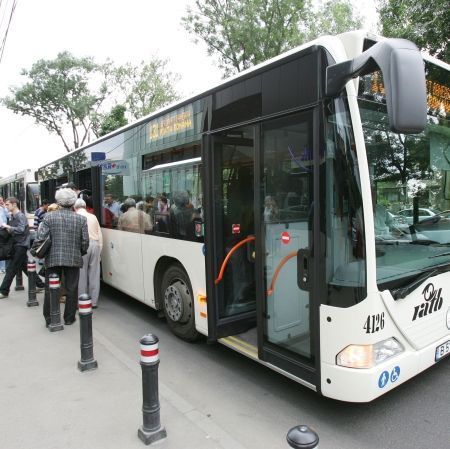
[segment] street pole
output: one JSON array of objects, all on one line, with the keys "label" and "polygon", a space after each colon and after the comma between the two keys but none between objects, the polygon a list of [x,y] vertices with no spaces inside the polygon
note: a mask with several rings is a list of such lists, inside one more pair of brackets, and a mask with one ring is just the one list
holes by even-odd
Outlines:
[{"label": "street pole", "polygon": [[59,331],[65,329],[61,322],[60,311],[59,297],[60,293],[60,280],[57,274],[53,273],[49,275],[49,281],[50,319],[50,323],[47,329],[51,332]]},{"label": "street pole", "polygon": [[35,277],[36,269],[36,264],[34,260],[29,260],[27,264],[28,282],[28,297],[27,306],[29,307],[38,306],[39,304],[36,297],[36,275]]},{"label": "street pole", "polygon": [[158,337],[151,334],[143,336],[140,340],[141,353],[140,362],[142,373],[143,401],[142,413],[143,411],[143,426],[138,429],[138,437],[147,445],[159,440],[166,438],[167,434],[165,428],[161,427],[160,418],[160,408],[158,386],[158,374],[159,358]]},{"label": "street pole", "polygon": [[93,370],[98,368],[97,361],[94,359],[93,350],[92,315],[92,304],[91,299],[88,294],[81,294],[78,299],[78,304],[80,323],[80,337],[81,359],[78,363],[78,369],[82,372],[89,370]]}]

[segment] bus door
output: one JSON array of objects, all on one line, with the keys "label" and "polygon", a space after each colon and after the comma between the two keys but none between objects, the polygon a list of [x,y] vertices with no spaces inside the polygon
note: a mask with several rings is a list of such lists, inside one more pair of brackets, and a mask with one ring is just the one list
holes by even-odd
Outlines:
[{"label": "bus door", "polygon": [[314,165],[313,156],[313,111],[308,111],[264,122],[261,126],[259,160],[259,173],[257,187],[259,208],[257,237],[260,241],[257,245],[258,262],[257,266],[262,278],[258,292],[262,305],[259,316],[261,323],[259,334],[259,357],[266,361],[313,383],[314,347],[311,307],[313,280],[313,219],[314,211],[313,192]]},{"label": "bus door", "polygon": [[206,177],[207,187],[205,194],[207,196],[208,212],[206,240],[208,291],[208,320],[210,340],[243,332],[256,326],[255,254],[254,191],[254,126],[248,126],[226,131],[207,137],[203,148],[207,148],[205,159],[207,170],[211,175]]}]

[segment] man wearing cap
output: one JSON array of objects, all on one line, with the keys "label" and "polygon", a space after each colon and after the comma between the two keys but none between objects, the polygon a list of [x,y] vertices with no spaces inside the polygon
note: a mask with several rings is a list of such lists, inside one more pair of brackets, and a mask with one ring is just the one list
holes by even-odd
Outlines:
[{"label": "man wearing cap", "polygon": [[50,312],[48,279],[51,274],[57,274],[61,280],[63,274],[66,293],[66,301],[64,313],[64,320],[66,325],[74,324],[78,297],[78,286],[80,269],[83,265],[82,256],[87,253],[89,245],[89,237],[86,217],[73,212],[72,208],[77,198],[76,192],[69,188],[60,188],[55,195],[55,199],[61,209],[45,215],[38,232],[37,238],[43,242],[49,234],[52,242],[49,254],[45,257],[46,289],[43,312],[47,326],[50,322]]}]

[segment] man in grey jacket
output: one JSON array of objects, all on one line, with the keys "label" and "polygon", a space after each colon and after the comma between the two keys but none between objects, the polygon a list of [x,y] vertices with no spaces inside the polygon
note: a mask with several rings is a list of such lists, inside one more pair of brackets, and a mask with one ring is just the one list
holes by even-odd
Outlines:
[{"label": "man in grey jacket", "polygon": [[26,274],[27,251],[30,244],[30,235],[28,223],[26,216],[19,210],[19,201],[14,197],[8,197],[5,203],[6,208],[12,217],[8,220],[8,224],[4,223],[1,226],[7,230],[12,236],[14,244],[14,253],[12,259],[9,261],[3,281],[0,287],[0,298],[7,298],[9,295],[9,291],[13,280],[19,270],[23,270]]},{"label": "man in grey jacket", "polygon": [[37,239],[43,241],[50,234],[52,244],[49,253],[45,258],[44,264],[46,273],[46,289],[43,312],[47,327],[50,322],[50,312],[48,279],[51,274],[56,274],[61,278],[64,274],[64,284],[66,291],[66,301],[64,313],[64,320],[66,325],[74,324],[78,298],[78,286],[80,269],[83,265],[82,256],[87,253],[89,245],[89,238],[86,218],[73,212],[72,208],[77,198],[76,194],[72,189],[62,188],[56,192],[55,199],[61,209],[45,215],[38,232]]}]

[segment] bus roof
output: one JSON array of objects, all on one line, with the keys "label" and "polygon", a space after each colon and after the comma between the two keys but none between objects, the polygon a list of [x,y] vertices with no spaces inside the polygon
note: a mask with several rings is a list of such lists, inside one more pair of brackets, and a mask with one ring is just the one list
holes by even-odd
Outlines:
[{"label": "bus roof", "polygon": [[[160,116],[201,99],[220,89],[223,89],[237,80],[248,77],[267,68],[271,65],[307,49],[319,46],[326,48],[338,62],[353,58],[362,52],[364,40],[367,39],[378,41],[386,38],[372,33],[366,30],[357,30],[340,34],[335,36],[327,35],[322,36],[314,40],[296,47],[268,60],[236,74],[209,88],[191,95],[181,100],[176,101],[149,114],[134,122],[117,129],[71,152],[40,167],[39,170],[44,168],[65,158],[69,154],[73,154],[77,152],[82,151],[103,141],[146,123]],[[423,52],[424,59],[437,64],[448,70],[450,66],[436,59]]]},{"label": "bus roof", "polygon": [[34,176],[35,170],[31,169],[25,169],[21,171],[9,176],[0,178],[0,185],[3,185],[17,180],[24,179],[28,182],[35,182],[35,178]]}]

